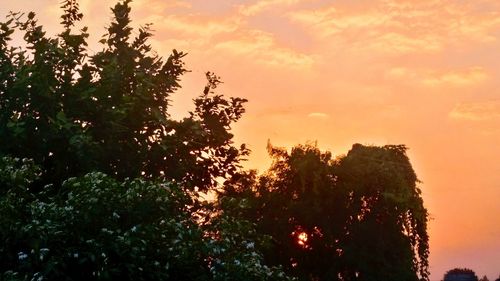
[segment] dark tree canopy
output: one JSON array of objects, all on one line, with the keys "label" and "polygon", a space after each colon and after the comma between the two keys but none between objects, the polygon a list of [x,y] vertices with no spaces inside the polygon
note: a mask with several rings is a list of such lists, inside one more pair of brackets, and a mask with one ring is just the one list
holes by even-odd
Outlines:
[{"label": "dark tree canopy", "polygon": [[[186,54],[174,50],[166,60],[153,52],[147,40],[152,36],[150,25],[142,26],[133,37],[129,14],[129,0],[116,4],[112,10],[114,17],[101,42],[104,48],[92,55],[87,49],[87,29],[74,31],[74,24],[82,18],[76,1],[63,1],[62,32],[55,38],[48,37],[33,13],[29,13],[26,19],[18,14],[11,14],[7,22],[1,23],[0,34],[0,123],[0,155],[10,155],[30,158],[43,167],[45,182],[60,182],[67,176],[81,175],[94,170],[101,171],[120,179],[131,177],[157,178],[162,177],[182,183],[185,188],[206,190],[214,185],[218,177],[227,177],[236,171],[239,159],[248,153],[246,149],[233,147],[231,124],[239,119],[244,111],[243,104],[246,100],[239,98],[227,99],[212,92],[220,82],[218,77],[211,73],[207,73],[208,83],[202,94],[194,100],[196,108],[188,118],[178,121],[168,115],[169,98],[179,87],[180,76],[186,72],[182,59]],[[14,31],[24,33],[25,47],[10,47],[10,39]]]},{"label": "dark tree canopy", "polygon": [[362,280],[418,280],[417,277],[428,278],[428,258],[429,250],[427,230],[428,211],[424,208],[420,190],[417,186],[418,180],[406,154],[406,147],[401,145],[390,145],[382,147],[372,147],[355,144],[349,153],[341,159],[336,170],[338,187],[349,193],[348,202],[348,208],[351,212],[347,222],[347,229],[344,252],[344,256],[349,267],[355,269],[355,273],[359,272]]},{"label": "dark tree canopy", "polygon": [[[31,190],[42,170],[31,161],[5,157],[0,159],[0,245],[0,280],[17,281],[28,280],[158,280],[214,281],[233,280],[239,281],[290,280],[281,270],[264,265],[262,254],[255,249],[259,239],[252,223],[223,215],[216,216],[208,221],[203,220],[197,211],[199,203],[175,183],[134,179],[119,181],[100,172],[89,173],[82,177],[68,179],[54,192],[55,185],[46,186],[41,192],[34,194]],[[206,215],[214,206],[206,206],[203,210]]]},{"label": "dark tree canopy", "polygon": [[289,153],[282,149],[270,147],[269,151],[274,161],[268,173],[251,181],[245,180],[226,188],[226,194],[241,198],[249,205],[239,215],[257,223],[257,230],[273,237],[269,251],[264,250],[266,260],[271,264],[281,264],[291,274],[302,280],[428,280],[428,238],[426,228],[427,216],[417,184],[418,180],[406,155],[406,146],[395,146],[373,147],[356,144],[346,156],[334,160],[329,152],[324,153],[314,146],[308,145],[295,146]]},{"label": "dark tree canopy", "polygon": [[478,281],[478,278],[473,270],[466,268],[456,268],[446,272],[444,276],[443,281]]},{"label": "dark tree canopy", "polygon": [[[0,26],[0,280],[194,280],[198,281],[249,280],[291,280],[280,269],[266,266],[257,247],[262,241],[251,222],[220,213],[214,204],[201,201],[197,191],[212,190],[220,179],[228,179],[238,171],[240,158],[248,153],[244,146],[237,148],[232,143],[231,125],[241,117],[245,100],[240,98],[226,98],[213,92],[221,80],[212,73],[207,73],[208,82],[201,95],[194,99],[195,109],[183,120],[175,120],[168,114],[169,98],[179,87],[179,79],[186,71],[182,59],[185,54],[175,50],[165,60],[154,53],[147,42],[152,33],[148,24],[132,36],[129,0],[121,1],[112,8],[113,19],[102,41],[103,49],[92,55],[86,48],[87,30],[74,31],[74,24],[83,18],[76,0],[67,0],[62,2],[62,32],[54,38],[47,36],[33,13],[26,15],[12,14]],[[13,32],[24,33],[25,46],[10,47]]]}]

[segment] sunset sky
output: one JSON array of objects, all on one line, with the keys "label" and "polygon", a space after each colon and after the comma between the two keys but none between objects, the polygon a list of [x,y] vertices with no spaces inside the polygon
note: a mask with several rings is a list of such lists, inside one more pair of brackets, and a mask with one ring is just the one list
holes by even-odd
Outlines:
[{"label": "sunset sky", "polygon": [[[187,52],[186,67],[192,71],[183,77],[181,90],[174,96],[173,114],[180,117],[193,108],[191,100],[203,90],[205,71],[215,71],[225,83],[219,88],[221,94],[248,98],[247,113],[234,129],[237,142],[246,142],[253,152],[245,167],[263,170],[269,165],[266,149],[267,139],[275,146],[289,147],[308,141],[317,141],[319,147],[336,155],[346,154],[353,143],[380,145],[405,143],[409,148],[410,159],[420,179],[425,203],[432,217],[429,228],[431,240],[431,280],[441,280],[445,271],[455,267],[470,267],[480,276],[486,275],[493,281],[500,273],[500,0],[424,0],[412,1],[382,0],[136,0],[132,3],[134,26],[152,23],[155,34],[152,43],[160,55],[167,56],[173,48]],[[53,35],[59,32],[59,0],[1,0],[0,15],[2,22],[8,11],[35,11],[48,32]],[[98,41],[111,17],[110,8],[116,0],[81,0],[80,5],[84,16],[83,25],[89,26],[91,52],[101,50]]]}]

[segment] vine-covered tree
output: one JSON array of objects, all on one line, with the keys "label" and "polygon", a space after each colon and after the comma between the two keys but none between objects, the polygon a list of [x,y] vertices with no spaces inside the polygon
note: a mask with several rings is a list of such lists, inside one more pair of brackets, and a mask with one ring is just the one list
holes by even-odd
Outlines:
[{"label": "vine-covered tree", "polygon": [[257,223],[257,231],[273,237],[269,250],[263,249],[267,263],[274,265],[283,265],[288,272],[302,280],[428,280],[428,257],[427,212],[423,204],[416,176],[406,155],[406,146],[373,147],[356,144],[346,156],[334,160],[329,152],[322,152],[313,145],[295,146],[290,152],[270,146],[269,150],[274,162],[266,174],[260,177],[242,177],[238,184],[232,183],[226,189],[226,195],[240,198],[245,206],[238,215]]},{"label": "vine-covered tree", "polygon": [[[208,83],[202,94],[194,100],[196,108],[188,117],[180,121],[175,120],[168,115],[169,98],[179,87],[179,79],[186,71],[182,59],[186,54],[174,50],[166,60],[153,52],[148,40],[152,34],[149,24],[140,28],[136,36],[132,36],[129,14],[129,0],[117,3],[112,10],[114,17],[102,41],[103,49],[95,54],[88,53],[86,40],[88,36],[86,27],[76,32],[74,25],[83,18],[76,0],[65,0],[62,5],[64,12],[62,20],[63,31],[55,38],[48,37],[33,13],[29,13],[26,19],[20,14],[11,14],[6,22],[0,24],[0,114],[0,154],[31,158],[44,169],[43,182],[60,182],[68,176],[82,175],[93,170],[101,171],[120,179],[128,177],[158,178],[162,177],[182,183],[184,188],[206,190],[214,185],[218,177],[226,177],[236,171],[240,157],[248,153],[244,147],[238,148],[233,145],[230,125],[239,119],[244,111],[243,104],[246,100],[239,98],[227,99],[213,92],[220,79],[212,73],[207,73]],[[10,40],[14,31],[24,33],[25,46],[11,47]]]}]

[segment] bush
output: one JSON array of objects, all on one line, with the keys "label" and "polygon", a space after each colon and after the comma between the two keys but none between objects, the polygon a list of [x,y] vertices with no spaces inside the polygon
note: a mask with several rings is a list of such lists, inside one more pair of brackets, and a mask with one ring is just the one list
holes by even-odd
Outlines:
[{"label": "bush", "polygon": [[94,172],[81,177],[67,179],[56,194],[49,185],[34,197],[29,188],[37,179],[38,168],[30,161],[4,157],[0,163],[0,185],[2,189],[0,200],[0,240],[5,242],[0,247],[0,269],[4,279],[19,280],[36,280],[40,278],[48,280],[287,280],[280,270],[262,265],[262,255],[254,250],[253,224],[226,216],[218,216],[205,222],[201,215],[209,215],[213,207],[209,204],[203,205],[194,200],[175,184],[168,182],[154,182],[141,179],[129,179],[118,181],[102,173]]}]

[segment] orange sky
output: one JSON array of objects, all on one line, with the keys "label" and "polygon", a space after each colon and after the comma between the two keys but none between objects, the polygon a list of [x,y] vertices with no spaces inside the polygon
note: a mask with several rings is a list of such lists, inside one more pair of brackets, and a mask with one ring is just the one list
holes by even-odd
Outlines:
[{"label": "orange sky", "polygon": [[[382,0],[184,0],[135,0],[132,5],[135,24],[154,23],[155,35],[153,44],[160,54],[167,56],[172,48],[188,52],[187,67],[193,71],[183,78],[183,88],[174,99],[177,114],[192,108],[190,100],[203,89],[205,70],[215,71],[225,82],[220,90],[223,94],[248,98],[247,114],[234,129],[238,141],[248,143],[253,151],[247,166],[263,170],[269,163],[265,149],[268,138],[275,145],[288,147],[311,140],[336,154],[345,154],[353,143],[382,145],[403,143],[410,147],[410,158],[420,179],[425,201],[433,219],[430,223],[431,247],[431,280],[440,280],[446,270],[456,267],[471,267],[478,275],[496,279],[500,271],[500,0],[428,0],[410,1]],[[59,0],[2,0],[0,15],[3,19],[8,10],[34,10],[51,34],[58,32]],[[84,22],[89,28],[94,42],[98,40],[110,18],[109,8],[115,0],[80,0],[85,15]],[[99,45],[91,44],[90,50],[99,50]]]}]

